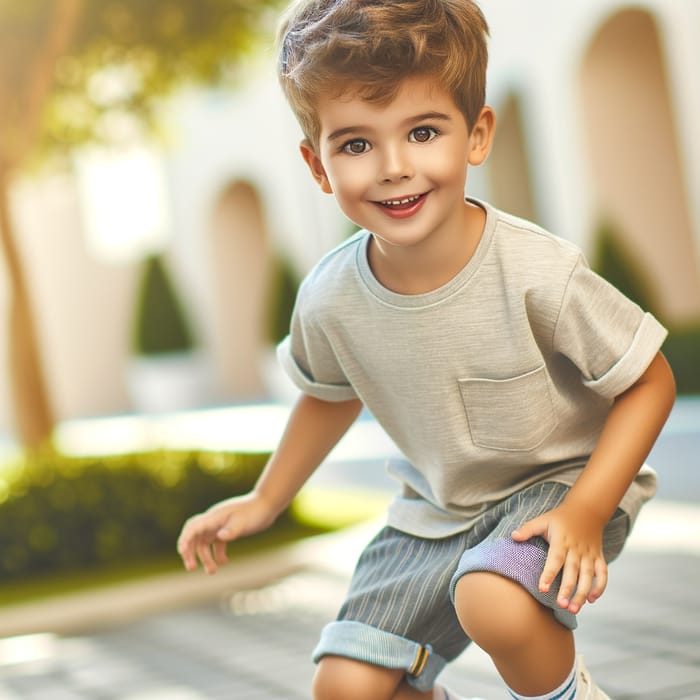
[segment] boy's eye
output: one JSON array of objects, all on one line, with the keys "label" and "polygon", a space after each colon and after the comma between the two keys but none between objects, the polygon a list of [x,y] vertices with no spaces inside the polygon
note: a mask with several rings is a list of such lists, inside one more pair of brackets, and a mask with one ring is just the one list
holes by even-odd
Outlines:
[{"label": "boy's eye", "polygon": [[426,143],[432,141],[438,134],[437,130],[431,127],[417,127],[410,132],[409,139],[411,142],[422,143]]},{"label": "boy's eye", "polygon": [[364,153],[369,150],[370,147],[368,142],[363,139],[354,139],[347,142],[342,146],[342,150],[347,153],[353,155],[359,155]]}]

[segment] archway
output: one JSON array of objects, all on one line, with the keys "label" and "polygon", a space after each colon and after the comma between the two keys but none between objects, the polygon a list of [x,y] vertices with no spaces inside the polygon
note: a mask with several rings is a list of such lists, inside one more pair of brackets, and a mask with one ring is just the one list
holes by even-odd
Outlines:
[{"label": "archway", "polygon": [[487,170],[491,202],[499,208],[510,213],[532,221],[538,221],[534,203],[529,162],[523,128],[519,99],[512,92],[498,110],[497,133],[487,164]]},{"label": "archway", "polygon": [[251,184],[243,181],[234,181],[222,192],[214,209],[210,241],[214,311],[214,333],[213,344],[222,398],[237,401],[259,399],[265,395],[265,387],[261,373],[261,358],[265,344],[265,316],[271,264],[268,236],[262,206],[257,192]]},{"label": "archway", "polygon": [[653,18],[647,11],[629,8],[614,15],[595,34],[583,59],[580,76],[581,107],[593,184],[600,220],[608,222],[622,246],[634,254],[650,285],[659,311],[666,322],[681,323],[700,317],[700,278],[672,108],[659,35]]}]

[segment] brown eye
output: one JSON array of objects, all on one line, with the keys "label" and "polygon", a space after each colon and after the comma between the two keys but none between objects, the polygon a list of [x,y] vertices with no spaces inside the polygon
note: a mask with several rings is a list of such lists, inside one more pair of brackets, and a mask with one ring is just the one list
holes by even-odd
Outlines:
[{"label": "brown eye", "polygon": [[427,143],[433,140],[437,135],[437,131],[430,127],[419,127],[412,130],[410,136],[410,141],[418,143]]},{"label": "brown eye", "polygon": [[344,144],[343,149],[345,152],[354,155],[359,155],[364,153],[369,150],[369,146],[368,142],[363,139],[354,139]]}]

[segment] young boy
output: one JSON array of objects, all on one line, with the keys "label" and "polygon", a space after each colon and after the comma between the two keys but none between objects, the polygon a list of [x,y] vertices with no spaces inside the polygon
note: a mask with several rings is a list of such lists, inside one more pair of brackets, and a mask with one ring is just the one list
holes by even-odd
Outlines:
[{"label": "young boy", "polygon": [[484,104],[487,24],[473,0],[300,0],[291,7],[280,30],[280,82],[306,136],[300,150],[315,180],[363,230],[321,260],[300,288],[289,338],[280,346],[280,360],[302,391],[281,442],[252,493],[223,501],[185,523],[178,548],[189,571],[201,563],[210,574],[225,562],[225,543],[270,526],[366,405],[406,457],[388,466],[403,488],[389,509],[387,525],[363,552],[338,619],[325,628],[313,658],[318,662],[313,695],[318,700],[455,699],[435,678],[473,640],[490,655],[514,698],[606,698],[575,654],[572,630],[582,606],[599,598],[607,585],[607,562],[617,556],[642,503],[654,493],[654,473],[642,465],[672,407],[675,393],[672,374],[660,351],[665,329],[590,270],[577,248],[533,225],[464,196],[467,169],[486,160],[494,134],[495,112]]}]

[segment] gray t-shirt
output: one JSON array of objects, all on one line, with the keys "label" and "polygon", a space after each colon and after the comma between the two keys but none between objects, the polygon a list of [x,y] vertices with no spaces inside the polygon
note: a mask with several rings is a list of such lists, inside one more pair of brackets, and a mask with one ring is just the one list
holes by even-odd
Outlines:
[{"label": "gray t-shirt", "polygon": [[[444,537],[468,528],[485,508],[533,483],[548,480],[573,484],[594,448],[614,397],[629,388],[647,368],[667,335],[663,326],[591,270],[578,248],[532,224],[480,203],[487,215],[482,239],[468,264],[446,285],[422,295],[401,295],[386,289],[374,276],[366,259],[370,234],[362,230],[324,257],[307,276],[299,291],[289,336],[277,351],[284,368],[302,391],[326,401],[340,401],[359,397],[406,457],[389,461],[388,470],[404,487],[389,508],[388,523],[398,529],[421,537]],[[634,519],[643,501],[655,493],[655,474],[645,466],[619,505]]]}]

